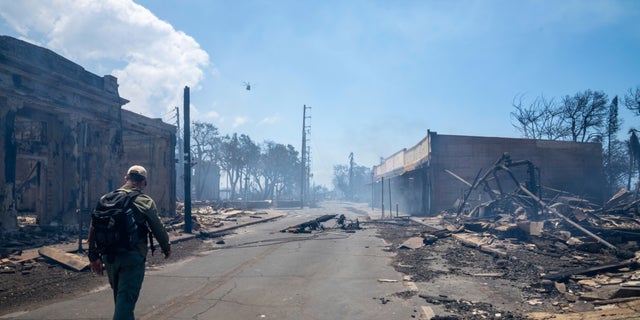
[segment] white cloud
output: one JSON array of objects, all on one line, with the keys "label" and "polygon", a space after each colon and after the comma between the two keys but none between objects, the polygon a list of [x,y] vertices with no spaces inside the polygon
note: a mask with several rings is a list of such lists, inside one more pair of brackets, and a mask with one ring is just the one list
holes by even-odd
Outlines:
[{"label": "white cloud", "polygon": [[233,123],[232,127],[235,128],[236,128],[249,122],[250,120],[250,119],[246,117],[238,116],[239,117],[235,117]]},{"label": "white cloud", "polygon": [[22,0],[22,1],[0,1],[0,17],[23,38],[35,43],[44,43],[46,47],[81,65],[93,73],[92,67],[112,74],[118,78],[120,96],[131,101],[124,108],[152,117],[156,117],[182,103],[184,85],[197,89],[204,76],[204,68],[209,67],[209,56],[192,37],[174,29],[171,25],[159,19],[146,9],[130,0]]},{"label": "white cloud", "polygon": [[205,119],[220,119],[220,116],[218,112],[215,111],[212,111],[205,113],[204,116]]},{"label": "white cloud", "polygon": [[272,125],[278,123],[280,119],[280,117],[278,116],[270,116],[262,119],[259,123],[260,124]]}]

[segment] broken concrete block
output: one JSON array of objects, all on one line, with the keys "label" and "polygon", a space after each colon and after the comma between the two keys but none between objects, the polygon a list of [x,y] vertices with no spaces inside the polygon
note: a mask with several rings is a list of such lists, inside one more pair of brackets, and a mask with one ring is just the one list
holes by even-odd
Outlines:
[{"label": "broken concrete block", "polygon": [[527,233],[527,234],[535,236],[541,236],[542,234],[543,229],[544,225],[544,221],[521,221],[517,223],[518,227]]},{"label": "broken concrete block", "polygon": [[424,242],[422,237],[413,237],[411,238],[410,238],[404,242],[399,246],[399,249],[416,249],[424,246]]},{"label": "broken concrete block", "polygon": [[573,246],[583,244],[583,240],[582,242],[580,239],[573,237],[569,238],[566,243],[568,244],[567,245]]}]

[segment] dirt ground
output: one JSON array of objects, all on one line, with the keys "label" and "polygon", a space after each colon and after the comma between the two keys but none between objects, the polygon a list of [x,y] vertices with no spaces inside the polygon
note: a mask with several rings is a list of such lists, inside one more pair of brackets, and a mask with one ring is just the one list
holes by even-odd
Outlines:
[{"label": "dirt ground", "polygon": [[[27,262],[14,272],[0,273],[0,315],[7,314],[44,305],[78,296],[102,286],[108,286],[108,281],[106,274],[102,276],[95,275],[87,269],[81,272],[74,271],[45,258],[39,258],[31,262]],[[178,261],[189,257],[198,252],[202,244],[202,240],[196,238],[191,240],[172,244],[172,254],[169,259],[165,259],[158,249],[154,255],[148,254],[147,269],[155,266]]]}]

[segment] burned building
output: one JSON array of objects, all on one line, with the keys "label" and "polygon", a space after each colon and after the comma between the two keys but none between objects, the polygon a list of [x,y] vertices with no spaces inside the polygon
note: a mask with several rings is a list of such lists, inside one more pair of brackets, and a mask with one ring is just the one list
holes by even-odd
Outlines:
[{"label": "burned building", "polygon": [[122,109],[128,101],[119,96],[117,79],[109,74],[101,77],[91,73],[69,60],[47,49],[7,36],[0,36],[0,120],[2,127],[0,134],[0,148],[2,155],[0,162],[0,230],[10,230],[16,227],[16,215],[35,215],[41,225],[59,224],[72,225],[78,223],[78,213],[88,213],[102,194],[121,185],[127,168],[134,162],[147,167],[151,183],[145,191],[155,199],[160,213],[164,215],[175,212],[175,127],[164,123],[159,119],[150,119]]},{"label": "burned building", "polygon": [[[576,195],[597,203],[602,204],[604,177],[602,167],[602,152],[600,143],[586,143],[524,139],[445,135],[439,135],[435,132],[428,131],[426,137],[416,145],[408,149],[404,149],[387,158],[379,165],[374,167],[373,198],[373,206],[380,208],[384,206],[386,211],[400,211],[416,215],[428,215],[456,208],[456,202],[466,198],[476,203],[486,200],[486,193],[478,192],[474,194],[469,193],[470,186],[483,177],[491,178],[498,184],[497,188],[506,190],[518,188],[519,183],[525,184],[537,194],[545,190],[557,190]],[[499,172],[492,167],[499,163],[498,168],[507,168],[508,176],[500,186]]]}]

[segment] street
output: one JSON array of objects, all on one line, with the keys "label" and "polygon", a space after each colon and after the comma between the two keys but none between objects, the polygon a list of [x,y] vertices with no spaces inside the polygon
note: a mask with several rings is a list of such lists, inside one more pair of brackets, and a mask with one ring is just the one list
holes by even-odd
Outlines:
[{"label": "street", "polygon": [[[401,293],[410,290],[411,283],[401,281],[403,276],[390,266],[392,254],[383,250],[387,246],[372,227],[351,233],[332,228],[336,220],[326,221],[326,230],[297,234],[279,232],[284,228],[304,222],[326,214],[344,214],[349,219],[355,219],[359,213],[371,211],[364,204],[357,208],[351,203],[335,203],[318,209],[286,210],[287,216],[274,221],[237,229],[234,235],[224,236],[224,244],[215,244],[220,239],[210,239],[210,250],[200,253],[196,257],[173,264],[166,265],[156,270],[148,270],[136,310],[136,318],[145,319],[398,319],[418,317],[419,297],[402,298]],[[22,314],[14,314],[14,319],[110,319],[113,306],[110,288],[105,287],[79,298],[54,304]]]}]

